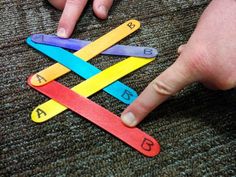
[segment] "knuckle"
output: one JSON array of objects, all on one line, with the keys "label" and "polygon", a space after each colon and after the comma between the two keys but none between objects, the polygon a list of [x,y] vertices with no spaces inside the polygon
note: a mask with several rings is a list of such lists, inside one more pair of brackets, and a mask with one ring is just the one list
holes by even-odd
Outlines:
[{"label": "knuckle", "polygon": [[190,51],[193,52],[188,56],[191,56],[188,60],[189,67],[191,70],[199,72],[205,74],[205,73],[209,73],[211,72],[210,69],[209,57],[209,53],[207,52],[207,48],[203,45],[198,45],[196,46],[194,51]]},{"label": "knuckle", "polygon": [[152,83],[151,81],[151,86],[155,93],[163,95],[170,96],[174,94],[175,94],[176,91],[175,91],[173,87],[162,81],[158,79],[155,79]]},{"label": "knuckle", "polygon": [[229,73],[229,76],[226,80],[226,87],[223,89],[228,89],[226,90],[236,87],[236,70],[235,69]]},{"label": "knuckle", "polygon": [[207,86],[211,86],[208,88],[215,89],[224,90],[228,90],[233,88],[236,87],[236,75],[231,75],[227,76],[225,75],[221,77],[219,77],[216,75],[213,76],[202,82]]},{"label": "knuckle", "polygon": [[224,67],[222,61],[219,61],[214,51],[210,51],[206,45],[202,43],[198,43],[191,52],[193,52],[190,54],[188,53],[190,57],[188,59],[188,67],[192,70],[194,74],[198,75],[199,79],[199,81],[204,83],[204,82],[208,83],[214,87],[214,88],[222,90],[227,90],[235,87],[236,85],[236,74],[235,70],[230,67],[227,69]]},{"label": "knuckle", "polygon": [[228,90],[232,88],[236,87],[236,77],[235,76],[233,77],[228,77],[230,78],[220,80],[217,85],[217,88],[221,90]]}]

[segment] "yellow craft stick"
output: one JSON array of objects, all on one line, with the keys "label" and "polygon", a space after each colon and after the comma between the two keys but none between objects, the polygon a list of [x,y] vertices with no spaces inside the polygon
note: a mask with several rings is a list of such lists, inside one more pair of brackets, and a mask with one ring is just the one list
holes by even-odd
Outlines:
[{"label": "yellow craft stick", "polygon": [[[86,61],[90,60],[91,59],[97,55],[113,45],[119,41],[135,31],[139,28],[140,28],[140,24],[141,23],[136,20],[129,20],[98,39],[91,43],[86,46],[80,50],[74,53],[74,55]],[[31,84],[35,86],[40,86],[45,84],[69,72],[71,70],[58,63],[55,64],[35,74],[31,79]],[[39,78],[43,78],[41,79],[39,81]]]},{"label": "yellow craft stick", "polygon": [[[154,60],[154,58],[148,59],[146,58],[130,57],[108,68],[94,76],[77,85],[70,90],[72,90],[82,96],[87,97],[91,95],[110,84],[131,72],[149,63]],[[66,107],[55,101],[51,99],[35,108],[32,112],[31,117],[33,121],[39,123],[44,122],[48,120],[67,109]],[[44,87],[45,86],[41,86],[41,88],[39,87],[34,87],[35,89],[39,88],[40,89]],[[52,81],[55,82],[57,81]]]}]

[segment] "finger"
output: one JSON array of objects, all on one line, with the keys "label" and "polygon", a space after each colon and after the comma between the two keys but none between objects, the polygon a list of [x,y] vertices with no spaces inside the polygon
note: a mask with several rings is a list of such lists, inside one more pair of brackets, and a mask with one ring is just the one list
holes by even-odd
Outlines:
[{"label": "finger", "polygon": [[63,10],[66,2],[66,0],[48,0],[49,2],[50,3],[56,8],[60,10]]},{"label": "finger", "polygon": [[134,127],[135,126],[142,121],[145,117],[149,113],[155,108],[163,102],[169,97],[173,95],[187,85],[195,81],[196,79],[192,73],[193,72],[189,69],[187,64],[180,59],[179,58],[176,62],[161,74],[153,81],[151,82],[141,94],[131,105],[127,107],[125,111],[122,113],[121,118],[124,123],[125,124],[130,127]]},{"label": "finger", "polygon": [[235,79],[236,73],[234,77],[233,75],[233,77],[228,79],[226,77],[224,80],[220,79],[211,78],[213,79],[208,78],[207,80],[200,80],[201,83],[208,88],[212,90],[228,90],[234,88],[236,85],[236,81]]},{"label": "finger", "polygon": [[213,90],[217,90],[218,89],[217,86],[213,85],[215,84],[204,82],[202,82],[203,85],[209,89]]},{"label": "finger", "polygon": [[184,45],[179,46],[178,51],[177,49],[178,54],[181,54],[184,49],[186,45],[187,44],[182,44]]},{"label": "finger", "polygon": [[113,0],[94,0],[93,7],[94,12],[98,18],[102,19],[106,19],[108,15],[108,13],[113,3]]},{"label": "finger", "polygon": [[60,37],[66,38],[70,36],[71,35],[78,20],[87,2],[87,0],[67,0],[61,18],[59,22],[58,30],[57,31],[57,35]]}]

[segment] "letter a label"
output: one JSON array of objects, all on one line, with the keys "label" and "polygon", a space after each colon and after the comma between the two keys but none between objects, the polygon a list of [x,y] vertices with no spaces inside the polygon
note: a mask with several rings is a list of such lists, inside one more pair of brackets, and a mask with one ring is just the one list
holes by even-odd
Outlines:
[{"label": "letter a label", "polygon": [[47,80],[43,77],[38,74],[36,74],[36,76],[38,80],[39,83],[42,83],[42,81],[47,82]]},{"label": "letter a label", "polygon": [[37,112],[37,117],[40,118],[41,118],[42,113],[45,117],[47,115],[46,112],[39,108],[35,111]]}]

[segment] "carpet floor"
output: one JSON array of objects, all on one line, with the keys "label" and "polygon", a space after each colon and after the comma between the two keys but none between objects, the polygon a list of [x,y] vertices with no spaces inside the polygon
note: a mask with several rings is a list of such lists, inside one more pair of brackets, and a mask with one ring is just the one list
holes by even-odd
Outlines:
[{"label": "carpet floor", "polygon": [[[138,127],[157,139],[161,145],[161,153],[153,158],[147,158],[101,129],[86,120],[82,117],[68,110],[57,116],[53,119],[42,124],[37,124],[31,121],[30,113],[36,106],[48,100],[48,98],[28,86],[26,82],[28,76],[49,66],[55,62],[28,46],[25,41],[28,36],[35,33],[55,34],[56,29],[61,13],[50,5],[46,0],[1,0],[0,5],[0,56],[1,60],[0,69],[1,82],[0,103],[0,176],[102,176],[106,177],[121,176],[134,177],[141,176],[145,177],[168,176],[236,176],[236,127],[235,123],[236,113],[236,90],[222,91],[212,91],[197,83],[192,84],[170,99],[152,112]],[[94,16],[90,2],[76,27],[72,37],[90,40],[94,40],[114,28],[126,21],[133,18],[139,20],[142,25],[140,30],[120,42],[121,44],[156,47],[160,53],[155,61],[119,80],[135,89],[139,93],[158,75],[174,62],[177,56],[177,49],[179,45],[186,43],[194,29],[199,17],[210,1],[204,0],[196,0],[192,1],[186,0],[177,1],[171,0],[142,0],[138,1],[130,0],[115,0],[109,18],[104,22]],[[126,105],[104,92],[102,90],[89,98],[118,115],[125,109]],[[102,70],[125,58],[115,56],[98,56],[89,62]],[[57,80],[70,88],[83,80],[72,72]]]}]

